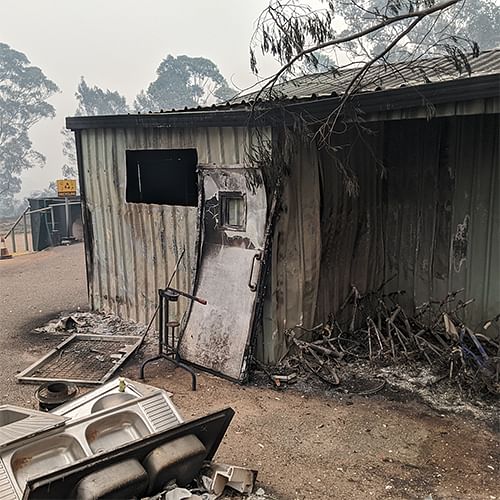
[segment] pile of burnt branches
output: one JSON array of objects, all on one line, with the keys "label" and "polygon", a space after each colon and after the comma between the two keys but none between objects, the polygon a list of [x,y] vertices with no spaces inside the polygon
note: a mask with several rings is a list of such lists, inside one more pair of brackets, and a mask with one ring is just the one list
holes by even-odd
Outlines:
[{"label": "pile of burnt branches", "polygon": [[289,349],[279,364],[291,370],[306,370],[331,385],[340,385],[342,376],[342,369],[346,364],[361,360],[382,365],[393,363],[427,363],[440,380],[449,379],[470,395],[489,394],[500,395],[500,346],[498,331],[500,315],[484,324],[481,329],[483,333],[474,332],[463,320],[465,310],[472,300],[465,301],[460,298],[462,290],[450,293],[441,301],[432,301],[421,305],[410,316],[402,305],[404,292],[400,291],[384,294],[378,291],[363,295],[353,286],[351,291],[336,315],[329,318],[327,322],[309,330],[299,326],[287,331]]}]

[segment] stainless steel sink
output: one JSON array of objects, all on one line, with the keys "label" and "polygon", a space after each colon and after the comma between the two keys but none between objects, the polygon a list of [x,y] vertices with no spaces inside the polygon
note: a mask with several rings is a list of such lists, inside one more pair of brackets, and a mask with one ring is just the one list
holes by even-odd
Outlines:
[{"label": "stainless steel sink", "polygon": [[139,415],[131,411],[122,411],[95,421],[89,424],[85,432],[85,437],[88,444],[93,453],[100,453],[105,451],[109,451],[129,442],[131,442],[151,434],[146,425]]},{"label": "stainless steel sink", "polygon": [[91,414],[102,410],[113,408],[125,402],[137,399],[137,396],[133,394],[122,392],[124,393],[115,393],[106,395],[97,400],[93,405],[91,409]]},{"label": "stainless steel sink", "polygon": [[2,405],[0,408],[0,451],[10,446],[31,436],[63,425],[66,418],[62,416],[57,416],[49,413],[8,405]]},{"label": "stainless steel sink", "polygon": [[[0,406],[0,500],[17,500],[22,498],[27,479],[66,467],[95,455],[117,449],[124,445],[181,425],[182,419],[166,391],[125,379],[125,384],[116,379],[57,408],[49,413],[10,406]],[[9,485],[8,490],[3,491],[4,485]]]},{"label": "stainless steel sink", "polygon": [[70,435],[66,434],[60,434],[33,442],[33,443],[22,447],[15,451],[10,460],[11,469],[18,484],[22,491],[28,478],[37,476],[63,467],[87,456],[82,447],[76,439]]}]

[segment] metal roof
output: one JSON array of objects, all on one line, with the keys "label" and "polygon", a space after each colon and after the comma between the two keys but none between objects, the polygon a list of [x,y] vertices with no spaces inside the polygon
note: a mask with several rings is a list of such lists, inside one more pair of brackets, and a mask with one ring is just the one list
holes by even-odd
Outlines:
[{"label": "metal roof", "polygon": [[[500,49],[483,52],[477,57],[470,60],[471,73],[458,71],[450,60],[443,58],[422,58],[417,65],[409,66],[405,63],[392,64],[390,68],[382,64],[374,65],[368,72],[356,94],[357,104],[367,112],[375,112],[418,107],[424,102],[435,104],[456,102],[500,96]],[[174,127],[239,126],[266,122],[266,114],[261,113],[260,117],[250,116],[254,108],[257,92],[233,98],[225,103],[204,107],[164,110],[154,112],[123,115],[73,117],[66,118],[66,126],[71,130],[108,127]],[[358,68],[353,67],[336,73],[330,72],[304,76],[275,86],[272,93],[260,95],[257,109],[265,111],[272,110],[273,105],[270,101],[277,99],[290,110],[314,112],[323,112],[328,106],[337,104]]]},{"label": "metal roof", "polygon": [[[404,87],[409,87],[486,75],[500,74],[500,48],[480,53],[477,57],[469,57],[470,75],[465,67],[457,68],[451,58],[443,57],[426,58],[422,57],[417,61],[393,63],[389,65],[381,63],[372,66],[361,81],[357,89],[359,93],[388,90]],[[274,86],[272,93],[265,91],[259,97],[264,100],[271,98],[306,99],[330,96],[339,96],[345,93],[352,80],[362,67],[358,64],[347,68],[302,76]],[[255,99],[259,95],[258,91],[233,98],[230,102],[235,104]]]}]

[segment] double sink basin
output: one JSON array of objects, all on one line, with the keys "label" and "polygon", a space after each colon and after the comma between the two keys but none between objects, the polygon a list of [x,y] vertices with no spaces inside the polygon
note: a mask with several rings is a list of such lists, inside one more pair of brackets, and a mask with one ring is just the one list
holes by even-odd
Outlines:
[{"label": "double sink basin", "polygon": [[182,424],[182,419],[165,391],[125,379],[125,389],[116,379],[101,387],[48,413],[5,405],[0,407],[0,500],[17,500],[21,498],[28,479],[62,468],[83,459],[109,451],[152,434],[164,431]]}]

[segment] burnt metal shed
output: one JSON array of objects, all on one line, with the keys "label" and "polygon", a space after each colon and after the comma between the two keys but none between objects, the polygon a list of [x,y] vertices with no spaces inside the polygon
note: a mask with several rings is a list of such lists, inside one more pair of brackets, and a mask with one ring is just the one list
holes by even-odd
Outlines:
[{"label": "burnt metal shed", "polygon": [[[276,129],[276,108],[264,100],[258,104],[259,114],[254,113],[251,97],[212,107],[157,113],[67,118],[67,127],[75,131],[83,209],[90,306],[146,323],[154,312],[157,289],[163,287],[184,250],[174,286],[203,296],[210,303],[206,308],[180,300],[175,309],[176,318],[185,320],[180,352],[184,359],[238,380],[245,378],[248,355],[252,349],[263,362],[276,362],[285,350],[285,330],[298,324],[309,328],[337,310],[353,283],[363,294],[395,275],[390,287],[405,289],[408,308],[463,287],[466,298],[474,298],[469,320],[477,323],[500,312],[500,174],[499,170],[500,50],[485,52],[472,61],[472,74],[459,75],[443,61],[440,71],[415,74],[400,69],[401,79],[384,78],[383,67],[355,97],[355,105],[363,115],[364,129],[334,135],[332,146],[350,144],[333,157],[309,141],[300,142],[288,151],[288,170],[279,204],[275,204],[265,170],[273,167],[273,156],[290,146]],[[282,108],[288,113],[323,116],[338,104],[345,75],[315,75],[280,86]],[[355,197],[347,193],[336,162],[346,161],[358,179],[359,191]],[[269,150],[266,164],[255,160],[254,146],[265,137]]]}]

